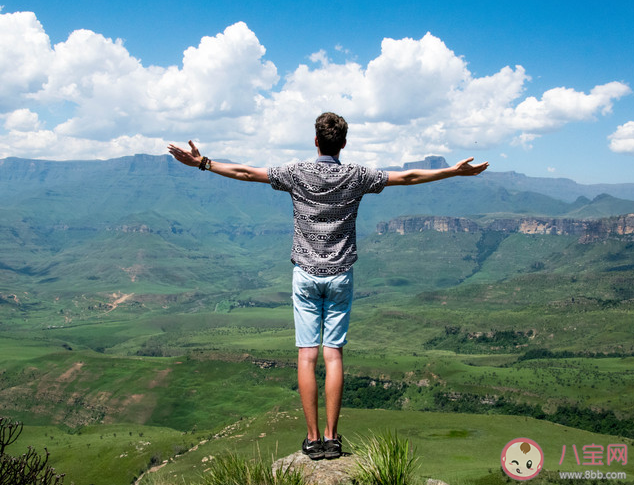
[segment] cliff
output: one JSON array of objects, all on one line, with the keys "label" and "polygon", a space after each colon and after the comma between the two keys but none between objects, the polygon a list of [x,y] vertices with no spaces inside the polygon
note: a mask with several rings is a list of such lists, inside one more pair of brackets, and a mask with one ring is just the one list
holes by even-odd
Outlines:
[{"label": "cliff", "polygon": [[458,217],[434,216],[412,216],[400,217],[387,222],[382,222],[377,225],[377,234],[392,233],[405,234],[426,231],[446,232],[450,233],[488,231],[542,235],[569,235],[578,237],[579,242],[586,243],[613,238],[624,238],[634,240],[634,213],[620,216],[591,220],[560,218],[539,218],[535,217],[517,218],[503,218],[484,223],[478,223],[470,219]]}]

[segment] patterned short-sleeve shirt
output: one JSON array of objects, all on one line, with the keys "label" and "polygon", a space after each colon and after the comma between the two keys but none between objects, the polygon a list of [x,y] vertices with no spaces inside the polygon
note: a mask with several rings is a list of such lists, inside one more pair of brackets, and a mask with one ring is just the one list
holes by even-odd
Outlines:
[{"label": "patterned short-sleeve shirt", "polygon": [[356,164],[342,164],[332,157],[321,156],[314,162],[299,162],[267,169],[272,189],[289,192],[293,202],[294,228],[293,246],[291,252],[291,261],[310,274],[326,276],[338,274],[347,271],[357,259],[356,236],[356,221],[359,205],[364,194],[371,193],[380,193],[389,181],[387,172],[366,167]]}]

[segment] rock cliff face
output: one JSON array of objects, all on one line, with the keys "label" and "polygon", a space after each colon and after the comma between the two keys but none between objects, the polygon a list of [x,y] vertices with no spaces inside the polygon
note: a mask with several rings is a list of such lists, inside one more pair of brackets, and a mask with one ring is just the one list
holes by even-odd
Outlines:
[{"label": "rock cliff face", "polygon": [[377,225],[377,232],[380,234],[395,232],[401,234],[426,231],[449,232],[453,233],[460,232],[473,232],[482,230],[482,227],[471,220],[466,218],[441,216],[409,216],[407,217],[400,217],[387,222],[382,222]]},{"label": "rock cliff face", "polygon": [[387,222],[382,222],[377,225],[378,234],[391,233],[403,234],[426,231],[448,232],[452,233],[486,231],[543,235],[568,235],[577,236],[582,244],[617,237],[634,239],[634,213],[619,216],[594,220],[543,218],[501,218],[485,224],[479,224],[467,218],[427,216],[416,216],[400,217]]}]

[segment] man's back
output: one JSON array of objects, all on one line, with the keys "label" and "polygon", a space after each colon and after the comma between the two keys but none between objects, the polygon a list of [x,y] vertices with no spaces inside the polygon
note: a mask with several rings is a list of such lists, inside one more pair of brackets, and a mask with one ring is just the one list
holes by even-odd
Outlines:
[{"label": "man's back", "polygon": [[347,271],[357,259],[356,242],[356,220],[359,204],[365,193],[380,193],[387,183],[388,176],[386,172],[372,169],[355,164],[340,164],[335,158],[328,156],[320,156],[316,162],[302,162],[270,168],[268,172],[271,185],[274,189],[290,192],[294,206],[294,236],[291,260],[307,272],[316,275],[333,275]]}]

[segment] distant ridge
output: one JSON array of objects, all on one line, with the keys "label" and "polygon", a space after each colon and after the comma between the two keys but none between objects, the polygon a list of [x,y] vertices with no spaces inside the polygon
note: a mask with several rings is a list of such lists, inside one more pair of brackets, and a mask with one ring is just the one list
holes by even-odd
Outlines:
[{"label": "distant ridge", "polygon": [[[0,160],[0,212],[5,225],[12,226],[19,220],[30,226],[56,231],[60,227],[100,230],[105,228],[145,224],[150,231],[180,230],[188,227],[197,234],[201,231],[220,231],[230,234],[247,231],[258,233],[290,227],[292,209],[289,197],[262,184],[247,184],[183,166],[168,155],[157,156],[139,154],[107,160],[63,161],[32,160],[12,157]],[[634,213],[634,184],[610,184],[580,185],[571,180],[534,178],[512,172],[486,172],[477,177],[457,177],[440,182],[387,190],[379,196],[371,195],[365,197],[359,213],[357,229],[359,235],[375,233],[377,223],[405,215],[470,216],[493,214],[497,217],[506,217],[513,214],[538,217],[598,218]],[[393,170],[416,168],[436,169],[446,167],[447,163],[442,156],[430,156],[422,160],[408,163],[401,167],[387,167]]]},{"label": "distant ridge", "polygon": [[488,171],[482,174],[482,178],[488,182],[503,186],[510,190],[527,191],[536,192],[566,201],[571,202],[580,197],[594,198],[602,194],[608,194],[623,199],[634,200],[634,183],[608,184],[580,184],[570,179],[565,178],[531,177],[514,171],[504,172]]},{"label": "distant ridge", "polygon": [[[524,174],[513,171],[503,172],[497,172],[490,169],[478,176],[479,181],[484,181],[488,184],[501,186],[510,191],[534,192],[572,203],[580,197],[586,197],[590,199],[602,194],[608,194],[614,197],[630,200],[634,200],[634,183],[608,184],[580,184],[571,179],[556,177],[530,177]],[[423,160],[406,163],[402,166],[392,166],[384,168],[388,170],[431,169],[437,169],[450,167],[443,156],[427,156]]]},{"label": "distant ridge", "polygon": [[[634,183],[608,184],[580,184],[568,178],[532,177],[514,171],[498,172],[489,169],[475,179],[475,183],[504,188],[508,191],[534,192],[568,202],[574,202],[580,197],[592,199],[602,194],[607,194],[621,199],[634,200]],[[169,154],[156,156],[143,154],[137,154],[106,160],[86,160],[64,161],[39,160],[10,157],[0,160],[0,182],[24,178],[27,173],[32,173],[34,169],[31,163],[42,164],[45,173],[53,169],[68,174],[79,169],[85,164],[90,163],[90,170],[108,170],[128,164],[131,171],[147,168],[147,164],[154,164],[155,168],[173,173],[182,171]],[[432,169],[445,168],[449,166],[443,156],[427,156],[423,160],[408,162],[402,166],[396,165],[383,168],[387,170]],[[169,171],[169,166],[179,168]],[[45,174],[38,170],[40,178]],[[218,159],[225,162],[231,161]]]},{"label": "distant ridge", "polygon": [[607,239],[620,238],[628,240],[634,240],[634,213],[620,216],[591,220],[583,220],[563,218],[537,218],[531,217],[501,218],[485,222],[477,222],[467,218],[438,216],[422,216],[400,217],[387,222],[382,222],[377,225],[377,234],[394,233],[403,234],[430,231],[450,233],[489,231],[541,235],[566,235],[578,237],[578,241],[583,244]]}]

